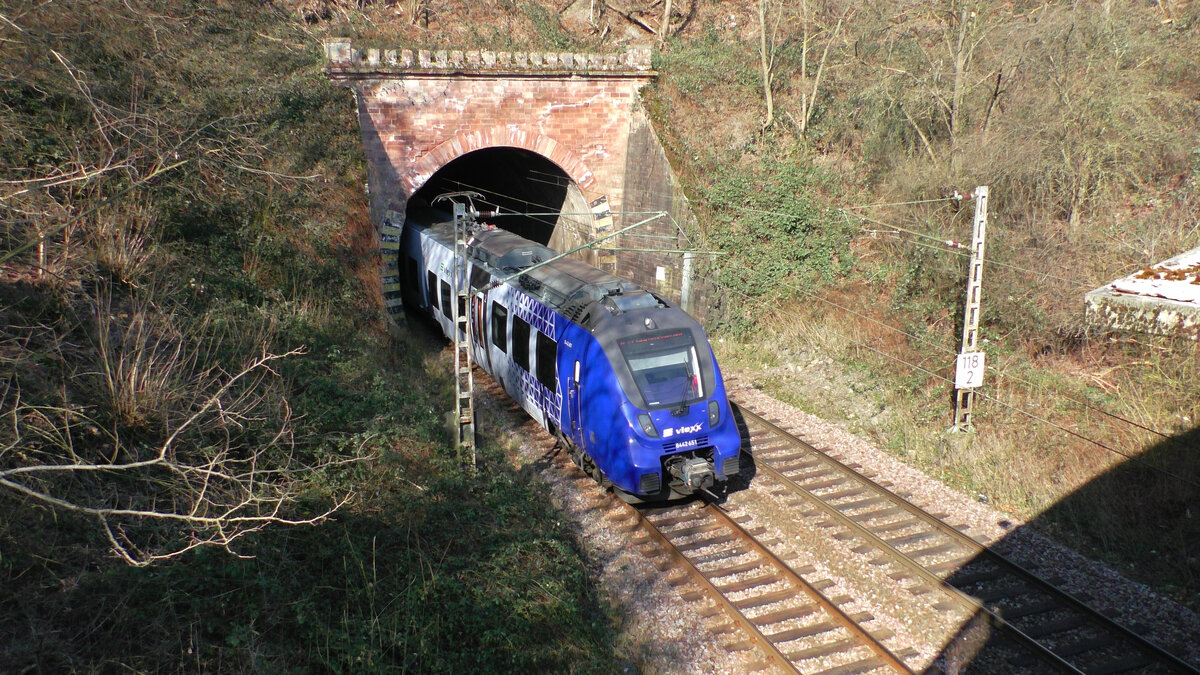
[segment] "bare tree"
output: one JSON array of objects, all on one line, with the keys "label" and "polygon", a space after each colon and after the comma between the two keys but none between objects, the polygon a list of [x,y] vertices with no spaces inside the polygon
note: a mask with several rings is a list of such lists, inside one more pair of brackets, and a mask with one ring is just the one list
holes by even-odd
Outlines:
[{"label": "bare tree", "polygon": [[[776,5],[772,13],[769,0],[759,0],[758,7],[758,15],[760,23],[760,59],[766,114],[762,127],[765,130],[774,124],[774,75],[776,60],[776,50],[781,12],[781,5]],[[768,29],[768,17],[773,13],[773,21]]]},{"label": "bare tree", "polygon": [[967,104],[970,91],[982,83],[992,84],[992,106],[1003,91],[999,86],[995,70],[977,78],[974,67],[977,50],[990,34],[992,8],[987,3],[974,0],[950,0],[930,18],[938,28],[934,33],[913,31],[890,39],[887,62],[880,67],[894,78],[886,95],[891,105],[898,111],[920,140],[922,147],[931,160],[937,162],[940,157],[933,144],[936,138],[946,138],[949,146],[949,167],[953,173],[961,170]]},{"label": "bare tree", "polygon": [[[263,386],[277,360],[300,353],[295,350],[280,355],[263,352],[230,376],[209,370],[190,384],[208,389],[209,393],[152,448],[128,440],[120,433],[107,428],[83,409],[24,404],[10,379],[4,402],[10,403],[5,443],[0,450],[0,488],[59,510],[94,518],[118,556],[132,565],[144,565],[176,556],[197,547],[214,546],[229,550],[237,539],[272,524],[297,525],[319,523],[347,502],[349,495],[310,516],[288,516],[288,508],[300,495],[301,480],[313,470],[332,466],[336,461],[304,466],[295,459],[287,401],[272,400]],[[271,433],[251,439],[242,436],[268,419],[278,419]],[[284,415],[264,414],[264,407],[282,406]],[[103,448],[99,456],[88,448]]]},{"label": "bare tree", "polygon": [[[807,138],[807,132],[819,95],[821,85],[831,47],[837,40],[844,22],[849,14],[849,9],[837,18],[834,28],[830,31],[827,26],[819,25],[811,14],[807,0],[802,0],[800,17],[802,29],[801,44],[800,89],[800,120],[793,119],[798,127],[801,138]],[[808,73],[810,53],[815,49],[815,42],[823,38],[825,42],[817,63],[816,72],[810,77]]]}]

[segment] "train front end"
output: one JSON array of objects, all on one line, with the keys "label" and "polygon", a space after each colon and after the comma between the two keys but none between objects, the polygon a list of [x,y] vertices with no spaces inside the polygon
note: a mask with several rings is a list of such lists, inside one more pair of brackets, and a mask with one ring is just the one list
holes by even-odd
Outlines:
[{"label": "train front end", "polygon": [[738,472],[741,437],[730,409],[721,375],[702,327],[678,308],[670,307],[658,311],[628,312],[620,323],[623,329],[604,342],[623,395],[614,430],[625,438],[624,460],[608,472],[611,480],[631,497],[643,500],[672,499],[714,488]]}]

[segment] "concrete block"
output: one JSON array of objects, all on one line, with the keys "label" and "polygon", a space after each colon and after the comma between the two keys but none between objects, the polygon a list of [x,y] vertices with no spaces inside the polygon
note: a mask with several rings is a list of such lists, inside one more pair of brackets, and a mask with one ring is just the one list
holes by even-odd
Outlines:
[{"label": "concrete block", "polygon": [[352,50],[350,38],[327,38],[324,42],[325,55],[327,60],[332,64],[349,64],[351,61],[351,56]]}]

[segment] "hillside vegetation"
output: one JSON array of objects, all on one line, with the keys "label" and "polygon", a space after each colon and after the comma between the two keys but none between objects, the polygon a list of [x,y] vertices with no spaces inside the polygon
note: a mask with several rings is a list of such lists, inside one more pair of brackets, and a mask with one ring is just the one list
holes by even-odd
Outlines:
[{"label": "hillside vegetation", "polygon": [[484,444],[476,477],[459,471],[442,419],[452,400],[440,342],[418,335],[389,334],[381,322],[373,231],[366,219],[362,156],[352,95],[327,83],[319,44],[285,8],[250,3],[98,1],[80,3],[9,2],[0,13],[0,218],[4,223],[0,321],[0,671],[13,672],[392,670],[431,672],[613,670],[613,624],[583,558],[536,486],[515,475],[495,444]]},{"label": "hillside vegetation", "polygon": [[[583,1],[552,6],[517,1],[470,8],[433,1],[367,4],[354,12],[332,2],[309,14],[315,28],[382,46],[410,45],[446,48],[617,49],[633,41],[654,42],[658,79],[642,96],[698,213],[697,248],[725,251],[715,268],[720,313],[713,326],[729,334],[719,356],[769,392],[825,417],[839,418],[934,475],[1018,515],[1194,606],[1200,606],[1200,525],[1188,508],[1200,487],[1194,440],[1200,406],[1200,353],[1195,342],[1091,330],[1083,322],[1084,292],[1200,244],[1200,75],[1194,66],[1200,8],[1195,3],[941,2],[675,2],[664,25],[665,3],[634,2],[606,8]],[[990,366],[972,435],[945,435],[952,422],[953,365],[960,339],[967,253],[944,242],[969,243],[973,210],[970,194],[979,184],[990,186],[988,260],[985,266],[981,342]],[[1136,455],[1144,461],[1131,473],[1118,468]]]},{"label": "hillside vegetation", "polygon": [[[392,45],[516,49],[617,49],[632,40],[655,40],[659,79],[642,97],[694,202],[703,246],[728,251],[720,267],[722,362],[777,396],[870,433],[897,455],[1063,536],[1181,599],[1199,605],[1200,557],[1194,512],[1200,355],[1194,343],[1090,333],[1081,322],[1083,291],[1200,243],[1200,95],[1198,7],[1188,3],[676,2],[663,31],[662,4],[628,3],[624,15],[592,3],[290,0],[273,3],[107,0],[62,4],[17,0],[0,9],[0,315],[0,613],[0,663],[17,671],[202,670],[613,671],[637,646],[624,643],[584,558],[539,489],[510,470],[498,445],[484,443],[478,477],[459,471],[442,420],[452,397],[439,342],[383,325],[353,96],[325,81],[319,39],[331,34]],[[986,183],[993,190],[983,332],[992,370],[973,436],[948,436],[951,359],[957,348],[965,260],[937,241],[968,239],[972,204],[945,198]],[[1091,441],[1144,458],[1159,469],[1079,491],[1123,459]]]}]

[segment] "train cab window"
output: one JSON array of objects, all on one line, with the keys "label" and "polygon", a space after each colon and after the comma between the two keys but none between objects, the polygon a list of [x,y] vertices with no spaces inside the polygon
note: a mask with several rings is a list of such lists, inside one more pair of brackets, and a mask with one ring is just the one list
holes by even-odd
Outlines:
[{"label": "train cab window", "polygon": [[530,325],[519,317],[513,316],[512,343],[512,357],[518,366],[527,371],[529,370],[529,355]]},{"label": "train cab window", "polygon": [[491,337],[493,344],[503,352],[507,352],[507,319],[508,313],[506,308],[493,300],[492,304],[491,325]]},{"label": "train cab window", "polygon": [[428,305],[432,308],[438,308],[437,287],[437,278],[434,272],[428,271],[426,279],[426,293]]},{"label": "train cab window", "polygon": [[698,354],[693,339],[688,331],[676,330],[622,339],[617,343],[627,362],[635,383],[649,407],[663,407],[691,403],[704,398],[704,388],[700,373]]},{"label": "train cab window", "polygon": [[551,338],[538,330],[536,346],[536,376],[539,382],[552,391],[556,390],[556,379],[557,343]]},{"label": "train cab window", "polygon": [[446,318],[452,318],[451,311],[452,311],[451,298],[451,289],[449,283],[445,281],[440,281],[441,311]]}]

